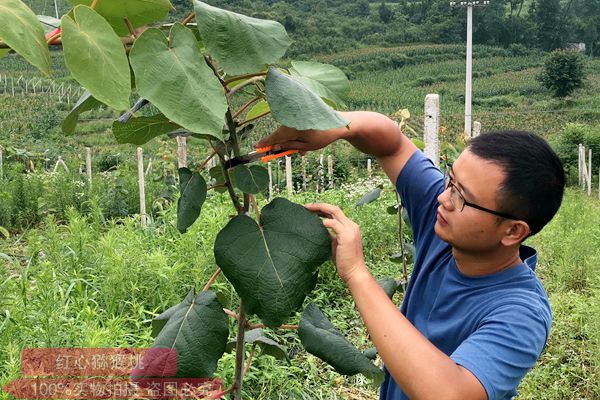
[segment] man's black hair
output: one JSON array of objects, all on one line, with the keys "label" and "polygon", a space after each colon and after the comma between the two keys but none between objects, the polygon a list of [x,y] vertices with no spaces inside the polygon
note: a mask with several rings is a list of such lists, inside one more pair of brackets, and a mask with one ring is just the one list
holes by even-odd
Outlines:
[{"label": "man's black hair", "polygon": [[488,160],[500,166],[506,174],[505,179],[498,192],[499,196],[498,204],[501,212],[517,216],[529,224],[531,235],[538,233],[553,217],[560,207],[563,197],[565,182],[565,177],[562,162],[546,141],[539,136],[532,133],[520,131],[492,131],[472,139],[468,144],[468,150],[475,155],[483,159]]}]

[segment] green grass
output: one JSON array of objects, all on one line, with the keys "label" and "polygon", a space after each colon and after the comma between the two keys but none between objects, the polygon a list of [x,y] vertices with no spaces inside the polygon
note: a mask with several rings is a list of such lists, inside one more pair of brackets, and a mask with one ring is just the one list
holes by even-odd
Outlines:
[{"label": "green grass", "polygon": [[[181,300],[191,287],[201,288],[215,269],[212,247],[216,234],[224,225],[232,209],[225,196],[211,196],[199,221],[183,236],[175,230],[175,208],[169,208],[145,230],[139,228],[137,219],[127,218],[104,223],[97,208],[86,217],[70,211],[62,224],[49,216],[42,226],[0,243],[0,252],[9,255],[0,269],[0,349],[0,386],[19,376],[19,354],[22,347],[116,347],[147,346],[151,344],[149,320],[155,315]],[[597,245],[600,233],[600,207],[596,201],[578,192],[568,191],[563,208],[547,229],[531,241],[540,251],[539,273],[549,293],[554,312],[554,324],[548,346],[540,361],[519,388],[520,399],[600,398],[599,304],[600,290],[598,279],[600,251]],[[245,399],[304,398],[372,398],[377,394],[364,377],[341,377],[321,361],[301,351],[298,339],[293,332],[266,330],[295,354],[291,365],[259,356],[247,376]],[[395,200],[392,190],[384,192],[383,200],[357,209],[354,204],[367,185],[358,182],[357,188],[331,191],[319,196],[311,194],[297,196],[293,199],[301,203],[318,199],[340,205],[361,226],[367,263],[376,277],[400,276],[399,267],[387,260],[390,254],[397,252],[397,220],[385,213],[385,208]],[[316,290],[311,296],[352,343],[361,350],[371,346],[345,286],[337,276],[330,262],[322,267]],[[212,289],[220,293],[226,307],[234,309],[237,303],[236,296],[221,275]],[[234,365],[233,355],[226,355],[219,363],[218,375],[230,384]],[[0,399],[10,399],[5,393],[0,393]]]}]

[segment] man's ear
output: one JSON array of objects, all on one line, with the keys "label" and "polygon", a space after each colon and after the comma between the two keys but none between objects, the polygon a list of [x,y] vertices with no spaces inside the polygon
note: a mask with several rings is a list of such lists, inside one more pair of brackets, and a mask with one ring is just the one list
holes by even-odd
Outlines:
[{"label": "man's ear", "polygon": [[503,245],[508,247],[517,244],[519,244],[526,239],[529,235],[531,231],[527,223],[523,221],[517,220],[513,220],[507,225],[504,236],[502,237],[501,242]]}]

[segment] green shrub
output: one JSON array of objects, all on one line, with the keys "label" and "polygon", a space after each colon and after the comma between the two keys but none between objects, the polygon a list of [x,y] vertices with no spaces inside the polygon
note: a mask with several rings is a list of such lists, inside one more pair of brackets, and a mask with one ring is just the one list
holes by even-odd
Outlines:
[{"label": "green shrub", "polygon": [[576,89],[582,87],[585,77],[585,71],[583,57],[580,52],[569,50],[557,50],[552,52],[545,62],[544,69],[538,77],[543,86],[552,91],[554,97],[564,98],[568,96]]},{"label": "green shrub", "polygon": [[586,145],[586,149],[591,149],[593,154],[592,161],[592,173],[595,174],[600,166],[600,127],[593,127],[583,124],[568,123],[559,135],[554,136],[551,140],[553,147],[561,159],[564,165],[569,184],[576,184],[578,177],[578,144]]}]

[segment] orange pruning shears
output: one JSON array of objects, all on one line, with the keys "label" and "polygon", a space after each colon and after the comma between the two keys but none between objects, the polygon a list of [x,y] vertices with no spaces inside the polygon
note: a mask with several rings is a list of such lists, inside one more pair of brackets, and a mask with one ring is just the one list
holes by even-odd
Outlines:
[{"label": "orange pruning shears", "polygon": [[227,161],[225,165],[227,169],[252,162],[259,159],[264,163],[267,163],[268,161],[282,157],[296,153],[298,153],[298,150],[286,150],[277,152],[272,150],[272,146],[268,146],[266,147],[256,148],[256,150],[247,154],[243,156],[233,158]]}]

